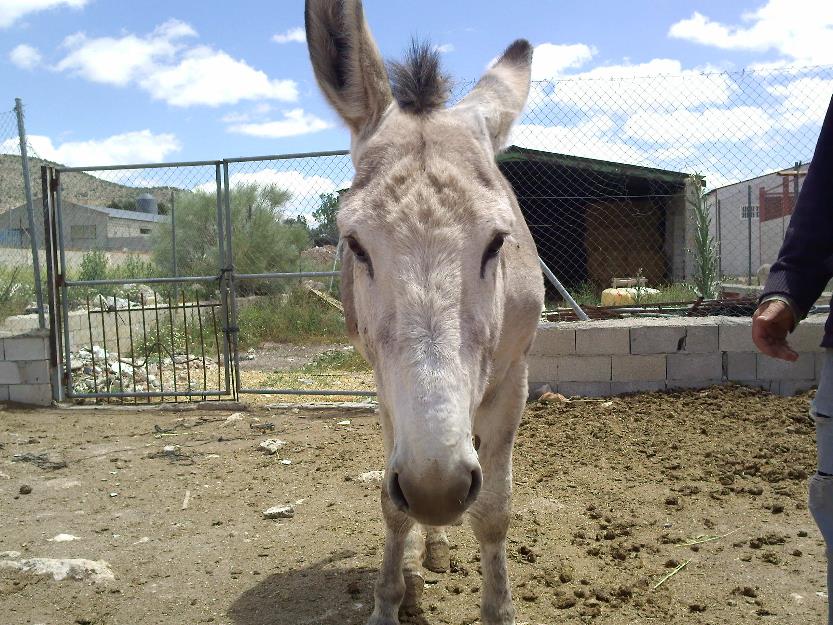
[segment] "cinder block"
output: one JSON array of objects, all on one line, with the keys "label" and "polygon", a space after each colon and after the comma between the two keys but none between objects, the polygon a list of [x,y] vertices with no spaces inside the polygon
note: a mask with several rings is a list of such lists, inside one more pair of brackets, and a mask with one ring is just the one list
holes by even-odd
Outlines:
[{"label": "cinder block", "polygon": [[5,402],[9,401],[9,386],[7,385],[0,385],[0,402]]},{"label": "cinder block", "polygon": [[653,392],[662,391],[666,390],[666,382],[664,381],[641,381],[619,382],[615,381],[611,383],[611,394],[618,395],[634,393]]},{"label": "cinder block", "polygon": [[668,380],[680,381],[697,380],[712,380],[721,381],[723,374],[722,354],[718,352],[707,354],[691,354],[687,353],[669,354],[667,358],[667,364]]},{"label": "cinder block", "polygon": [[817,323],[804,321],[800,323],[793,333],[790,334],[787,339],[792,348],[799,353],[810,352],[822,352],[825,350],[820,346],[824,335],[824,325]]},{"label": "cinder block", "polygon": [[727,352],[754,352],[756,349],[752,340],[751,329],[751,321],[737,321],[733,319],[722,323],[719,327],[719,350]]},{"label": "cinder block", "polygon": [[624,327],[617,327],[582,328],[576,330],[576,353],[584,355],[630,354],[630,328]]},{"label": "cinder block", "polygon": [[686,328],[682,326],[649,326],[647,327],[631,327],[630,332],[630,348],[631,354],[663,354],[674,353],[683,349],[686,336]]},{"label": "cinder block", "polygon": [[48,354],[47,341],[46,337],[11,337],[4,340],[5,361],[39,360],[48,358]]},{"label": "cinder block", "polygon": [[691,353],[710,353],[717,352],[719,347],[719,325],[694,325],[688,327],[685,344],[685,351]]},{"label": "cinder block", "polygon": [[69,318],[69,322],[68,326],[71,332],[82,329],[85,319],[81,315],[77,314],[70,314]]},{"label": "cinder block", "polygon": [[37,361],[22,361],[17,363],[20,373],[21,383],[26,384],[46,384],[50,383],[48,361],[43,360]]},{"label": "cinder block", "polygon": [[772,392],[777,392],[779,387],[779,381],[750,379],[751,380],[743,380],[733,381],[732,384],[751,388],[756,388]]},{"label": "cinder block", "polygon": [[528,371],[528,380],[531,385],[539,385],[543,383],[549,383],[554,384],[557,380],[557,359],[552,357],[534,355],[530,355],[527,359]]},{"label": "cinder block", "polygon": [[750,352],[728,352],[725,354],[726,366],[726,376],[728,380],[733,381],[755,380],[757,377],[757,354]]},{"label": "cinder block", "polygon": [[9,387],[9,401],[29,405],[46,406],[51,405],[52,397],[51,385],[47,384],[39,384],[35,385],[14,385]]},{"label": "cinder block", "polygon": [[19,363],[4,361],[0,363],[0,384],[17,384],[21,383],[21,376],[18,364]]},{"label": "cinder block", "polygon": [[762,354],[757,354],[757,377],[761,379],[784,380],[815,380],[815,357],[811,354],[802,354],[796,362],[792,363],[778,359],[771,358]]},{"label": "cinder block", "polygon": [[557,358],[557,370],[559,386],[563,382],[611,382],[611,356],[563,356]]},{"label": "cinder block", "polygon": [[576,350],[576,334],[575,329],[557,325],[541,324],[538,329],[530,351],[530,355],[544,355],[549,356],[575,354]]},{"label": "cinder block", "polygon": [[652,354],[650,355],[613,355],[612,360],[612,382],[650,381],[665,382],[666,376],[666,354]]},{"label": "cinder block", "polygon": [[681,390],[702,389],[722,385],[722,379],[712,378],[708,378],[698,379],[695,378],[687,380],[667,380],[667,390]]},{"label": "cinder block", "polygon": [[568,397],[574,396],[583,397],[606,397],[611,395],[611,382],[559,382],[557,388],[559,393]]},{"label": "cinder block", "polygon": [[802,393],[815,388],[816,384],[814,380],[782,380],[778,382],[778,388],[777,393],[782,396],[793,396],[797,394]]}]

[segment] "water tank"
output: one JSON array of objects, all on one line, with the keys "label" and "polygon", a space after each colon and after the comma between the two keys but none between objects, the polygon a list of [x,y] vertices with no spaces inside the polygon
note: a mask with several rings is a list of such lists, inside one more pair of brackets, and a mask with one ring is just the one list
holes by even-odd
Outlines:
[{"label": "water tank", "polygon": [[137,198],[136,203],[139,212],[151,214],[158,214],[158,206],[156,198],[152,195],[146,192]]}]

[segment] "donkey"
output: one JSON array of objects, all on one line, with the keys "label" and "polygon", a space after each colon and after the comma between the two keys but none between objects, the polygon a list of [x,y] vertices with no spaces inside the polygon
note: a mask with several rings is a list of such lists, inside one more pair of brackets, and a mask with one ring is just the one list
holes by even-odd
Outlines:
[{"label": "donkey", "polygon": [[387,459],[380,502],[386,526],[385,548],[369,625],[397,625],[400,606],[419,597],[424,539],[418,523],[429,533],[427,561],[441,568],[448,563],[447,542],[441,527],[458,521],[466,510],[480,547],[483,580],[482,625],[513,625],[515,618],[506,566],[505,542],[510,516],[512,447],[528,391],[526,358],[543,308],[544,287],[535,246],[511,187],[496,167],[495,154],[504,146],[513,123],[525,106],[530,84],[532,48],[526,40],[514,41],[461,102],[446,108],[447,80],[440,72],[438,53],[415,43],[405,63],[391,65],[390,77],[364,18],[361,0],[306,0],[305,25],[311,62],[321,91],[349,127],[355,176],[350,190],[343,195],[337,219],[340,235],[347,244],[342,260],[341,289],[347,327],[352,342],[373,367]]}]

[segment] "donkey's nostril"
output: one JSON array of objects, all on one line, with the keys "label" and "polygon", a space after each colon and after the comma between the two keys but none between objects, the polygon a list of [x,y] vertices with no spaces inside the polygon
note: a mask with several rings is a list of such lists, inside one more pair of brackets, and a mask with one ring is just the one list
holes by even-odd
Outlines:
[{"label": "donkey's nostril", "polygon": [[480,468],[477,468],[471,471],[471,483],[469,491],[465,501],[465,506],[467,507],[475,501],[481,489],[482,483],[482,472]]},{"label": "donkey's nostril", "polygon": [[400,511],[407,512],[409,506],[399,482],[399,474],[394,472],[388,486],[388,493],[391,500]]}]

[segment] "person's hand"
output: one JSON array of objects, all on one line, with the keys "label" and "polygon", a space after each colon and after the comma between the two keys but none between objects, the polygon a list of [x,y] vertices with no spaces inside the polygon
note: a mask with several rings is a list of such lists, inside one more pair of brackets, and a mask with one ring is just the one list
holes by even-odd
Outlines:
[{"label": "person's hand", "polygon": [[789,305],[779,300],[771,300],[761,304],[753,315],[752,334],[753,341],[758,349],[768,356],[792,362],[798,360],[798,355],[789,345],[786,338],[794,326],[795,322],[793,313]]}]

